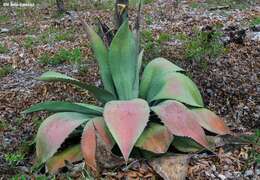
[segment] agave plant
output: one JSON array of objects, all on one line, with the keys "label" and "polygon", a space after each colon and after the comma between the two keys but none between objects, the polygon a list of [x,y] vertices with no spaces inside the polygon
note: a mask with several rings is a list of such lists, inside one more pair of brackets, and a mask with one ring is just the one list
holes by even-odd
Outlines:
[{"label": "agave plant", "polygon": [[[64,165],[64,160],[73,161],[84,158],[87,166],[95,170],[97,169],[97,158],[96,154],[98,146],[98,141],[102,141],[110,150],[117,144],[126,163],[134,147],[157,154],[161,154],[166,153],[171,145],[182,151],[190,151],[195,146],[208,149],[210,147],[205,134],[205,130],[217,134],[226,134],[230,132],[224,121],[214,113],[204,107],[202,97],[198,89],[191,79],[185,75],[185,71],[171,62],[163,58],[157,58],[151,61],[144,69],[140,78],[143,51],[139,53],[133,32],[129,28],[128,21],[125,21],[118,30],[109,47],[106,47],[103,41],[89,26],[88,29],[91,45],[98,62],[101,77],[104,89],[87,84],[85,84],[71,77],[55,72],[46,72],[37,79],[44,81],[59,81],[72,84],[77,86],[92,93],[97,100],[101,102],[101,107],[83,103],[76,103],[57,101],[53,101],[37,104],[26,110],[25,113],[30,113],[38,111],[47,111],[55,113],[42,122],[36,137],[36,153],[38,162],[42,163],[46,163],[48,168],[52,171]],[[64,141],[78,128],[83,126],[80,144],[68,148],[63,151],[57,153]]]}]

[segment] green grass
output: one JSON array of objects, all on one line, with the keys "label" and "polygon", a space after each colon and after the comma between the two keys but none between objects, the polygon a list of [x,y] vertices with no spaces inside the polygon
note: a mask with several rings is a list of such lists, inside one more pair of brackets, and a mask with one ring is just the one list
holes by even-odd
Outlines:
[{"label": "green grass", "polygon": [[10,17],[6,15],[0,15],[0,23],[7,23],[10,19]]},{"label": "green grass", "polygon": [[59,29],[51,27],[38,36],[37,40],[39,44],[52,44],[59,41],[72,41],[74,39],[74,35],[75,29],[70,29],[64,32],[61,32]]},{"label": "green grass", "polygon": [[0,43],[0,54],[4,54],[9,52],[8,48],[4,46],[4,45]]},{"label": "green grass", "polygon": [[163,32],[162,31],[159,35],[155,36],[151,30],[147,30],[142,32],[142,44],[145,51],[144,51],[148,57],[148,58],[152,58],[156,56],[160,56],[161,51],[163,46],[161,45],[165,42],[169,41],[172,37],[173,36],[167,33]]},{"label": "green grass", "polygon": [[[27,179],[25,175],[18,174],[14,176],[10,179],[13,180],[26,180]],[[37,179],[37,178],[36,177],[36,179]]]},{"label": "green grass", "polygon": [[0,131],[4,130],[8,128],[8,124],[6,123],[1,119],[0,120]]},{"label": "green grass", "polygon": [[4,77],[13,72],[13,67],[10,65],[2,65],[4,66],[0,66],[0,78]]},{"label": "green grass", "polygon": [[254,27],[255,26],[260,25],[260,16],[258,17],[256,17],[250,21],[250,27]]},{"label": "green grass", "polygon": [[78,48],[74,48],[76,49],[70,50],[62,49],[57,52],[56,54],[52,55],[45,53],[39,58],[39,62],[42,64],[47,65],[57,65],[61,64],[65,62],[68,62],[72,64],[80,64],[83,58],[83,56],[81,50]]},{"label": "green grass", "polygon": [[143,0],[144,4],[149,4],[155,2],[155,0]]},{"label": "green grass", "polygon": [[145,19],[146,24],[151,25],[153,22],[153,18],[150,16],[146,16]]},{"label": "green grass", "polygon": [[37,45],[44,44],[52,44],[56,42],[63,41],[71,41],[74,39],[74,35],[75,29],[70,29],[66,31],[62,32],[59,29],[51,27],[39,35],[37,36],[28,36],[24,39],[23,46],[27,49],[29,49]]},{"label": "green grass", "polygon": [[5,154],[5,155],[4,157],[6,162],[11,166],[15,166],[19,164],[20,162],[24,160],[24,154],[22,154],[18,152],[14,153],[9,153]]},{"label": "green grass", "polygon": [[167,33],[161,32],[163,33],[159,34],[159,36],[157,40],[157,43],[161,43],[166,42],[171,40],[172,37],[173,36]]},{"label": "green grass", "polygon": [[220,39],[222,35],[222,34],[218,29],[216,26],[212,32],[205,32],[195,29],[192,36],[188,36],[188,35],[182,33],[177,35],[176,38],[182,41],[183,41],[185,54],[186,59],[192,60],[199,61],[203,64],[206,61],[202,61],[207,58],[211,59],[216,58],[222,55],[226,50],[224,46],[221,42]]},{"label": "green grass", "polygon": [[35,37],[29,36],[25,38],[23,45],[26,49],[30,49],[31,48],[35,45],[37,44],[37,39]]}]

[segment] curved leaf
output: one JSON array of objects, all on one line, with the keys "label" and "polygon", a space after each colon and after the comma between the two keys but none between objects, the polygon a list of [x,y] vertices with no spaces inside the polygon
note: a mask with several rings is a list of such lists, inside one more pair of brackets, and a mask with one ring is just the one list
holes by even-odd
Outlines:
[{"label": "curved leaf", "polygon": [[104,89],[108,91],[114,95],[116,94],[115,91],[111,73],[109,68],[108,59],[108,51],[102,40],[93,29],[88,26],[87,25],[87,29],[89,36],[90,42],[96,58],[97,58],[100,70],[100,73],[102,81],[104,85]]},{"label": "curved leaf", "polygon": [[146,101],[139,99],[133,99],[135,100],[123,101],[113,101],[109,102],[105,105],[104,112],[104,118],[107,125],[111,133],[118,145],[124,157],[125,161],[127,161],[131,151],[138,138],[143,131],[149,119],[149,107]]},{"label": "curved leaf", "polygon": [[49,117],[41,124],[37,133],[36,140],[36,152],[37,158],[40,163],[42,163],[49,159],[58,149],[64,141],[76,128],[89,119],[89,116],[83,114],[72,112],[65,112],[63,113],[58,113],[53,115]]},{"label": "curved leaf", "polygon": [[93,121],[91,121],[87,123],[84,129],[84,131],[82,135],[81,142],[81,150],[86,163],[91,169],[95,170],[97,169],[96,158],[96,138],[95,130],[94,126]]},{"label": "curved leaf", "polygon": [[105,102],[116,99],[111,93],[105,90],[89,84],[82,83],[78,80],[63,74],[52,71],[51,71],[43,73],[39,78],[36,79],[43,81],[58,81],[72,84],[77,86],[92,93],[96,98],[102,102]]},{"label": "curved leaf", "polygon": [[136,43],[132,33],[129,28],[128,21],[125,21],[121,26],[117,32],[111,43],[109,50],[109,65],[112,75],[112,76],[118,96],[120,100],[127,100],[132,99],[137,97],[134,93],[134,87],[137,68],[137,61],[138,51]]},{"label": "curved leaf", "polygon": [[170,100],[169,100],[151,108],[159,117],[165,125],[170,131],[173,135],[180,136],[189,137],[193,139],[200,144],[206,147],[208,146],[208,143],[206,139],[205,133],[196,120],[196,118],[193,113],[189,110],[182,104],[176,101]]},{"label": "curved leaf", "polygon": [[173,139],[173,136],[165,126],[158,124],[154,123],[150,123],[148,127],[147,127],[139,138],[135,146],[145,150],[150,151],[156,153],[166,153]]},{"label": "curved leaf", "polygon": [[48,102],[39,103],[32,106],[28,109],[22,112],[22,113],[26,113],[25,114],[39,111],[58,112],[75,112],[92,115],[102,115],[103,111],[103,108],[97,107],[97,106],[80,103],[74,103],[59,101],[46,101]]},{"label": "curved leaf", "polygon": [[71,163],[82,160],[83,157],[82,156],[81,152],[80,145],[75,145],[71,147],[70,147],[55,155],[51,158],[48,160],[47,160],[46,164],[48,171],[52,173],[56,173],[59,169],[65,166],[65,161],[67,161]]},{"label": "curved leaf", "polygon": [[142,77],[140,88],[140,97],[145,98],[147,98],[146,97],[151,85],[155,79],[156,77],[160,76],[165,73],[170,72],[175,72],[184,71],[183,69],[175,65],[171,62],[163,58],[157,58],[148,63],[144,70]]},{"label": "curved leaf", "polygon": [[220,135],[229,134],[231,133],[229,129],[226,125],[224,121],[218,116],[213,112],[207,109],[203,108],[197,108],[199,109],[194,109],[191,111],[195,114],[197,122],[204,128],[209,131]]},{"label": "curved leaf", "polygon": [[172,144],[176,149],[182,152],[186,152],[188,153],[193,152],[197,152],[202,150],[203,148],[204,150],[203,146],[200,145],[190,138],[186,137],[174,136],[174,138]]},{"label": "curved leaf", "polygon": [[169,99],[171,99],[176,100],[189,105],[199,107],[203,107],[203,101],[200,93],[196,85],[186,76],[180,73],[176,72],[169,72],[156,77],[151,86],[148,93],[147,98],[149,102],[156,100]]},{"label": "curved leaf", "polygon": [[115,143],[112,137],[109,132],[105,123],[103,117],[95,117],[88,122],[85,127],[84,130],[81,141],[81,150],[86,163],[89,167],[96,171],[97,169],[97,143],[97,139],[96,134],[97,132],[99,136],[108,149],[111,150]]}]

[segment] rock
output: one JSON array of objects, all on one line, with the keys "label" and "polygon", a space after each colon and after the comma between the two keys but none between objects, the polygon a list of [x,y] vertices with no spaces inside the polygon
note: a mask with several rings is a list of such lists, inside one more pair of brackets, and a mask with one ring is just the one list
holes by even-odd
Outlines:
[{"label": "rock", "polygon": [[253,170],[249,169],[251,170],[247,170],[244,175],[246,177],[253,176],[254,174]]},{"label": "rock", "polygon": [[224,175],[220,174],[218,176],[221,180],[225,180],[226,178]]},{"label": "rock", "polygon": [[150,161],[149,163],[152,168],[165,180],[171,180],[176,179],[181,180],[185,180],[188,170],[188,165],[190,158],[188,155],[180,155],[178,156],[168,156],[158,158]]},{"label": "rock", "polygon": [[247,34],[247,38],[253,41],[260,41],[260,32],[248,32]]},{"label": "rock", "polygon": [[1,28],[0,33],[8,33],[10,30],[6,28]]},{"label": "rock", "polygon": [[251,28],[254,32],[260,32],[260,25],[256,25]]}]

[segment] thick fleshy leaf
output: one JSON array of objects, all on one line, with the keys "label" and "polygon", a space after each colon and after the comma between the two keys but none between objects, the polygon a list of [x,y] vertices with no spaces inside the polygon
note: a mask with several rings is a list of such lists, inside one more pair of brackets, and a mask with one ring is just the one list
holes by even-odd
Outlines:
[{"label": "thick fleshy leaf", "polygon": [[78,80],[63,74],[52,71],[51,71],[43,73],[39,78],[36,79],[43,81],[58,81],[72,84],[77,86],[92,93],[99,101],[104,102],[108,102],[108,101],[116,99],[111,93],[105,90],[89,84],[82,83]]},{"label": "thick fleshy leaf", "polygon": [[84,131],[82,135],[81,142],[81,150],[86,163],[91,169],[95,170],[97,169],[96,158],[96,134],[94,126],[93,121],[91,121],[87,123],[84,129]]},{"label": "thick fleshy leaf", "polygon": [[148,64],[145,68],[143,73],[140,88],[140,97],[145,98],[146,98],[148,91],[149,90],[152,83],[155,79],[157,77],[162,75],[160,74],[163,74],[169,72],[176,72],[185,71],[179,67],[175,65],[171,62],[163,58],[157,58],[148,63]]},{"label": "thick fleshy leaf", "polygon": [[186,152],[188,153],[193,152],[197,152],[202,150],[203,148],[204,150],[203,146],[200,145],[190,138],[186,137],[174,136],[173,142],[172,143],[174,147],[178,150],[182,152]]},{"label": "thick fleshy leaf", "polygon": [[204,128],[209,131],[220,135],[229,134],[231,133],[229,129],[226,125],[224,121],[218,116],[213,112],[207,109],[201,108],[197,108],[199,109],[193,109],[192,111],[195,115],[197,117],[196,119],[200,125]]},{"label": "thick fleshy leaf", "polygon": [[134,91],[133,89],[134,93],[134,96],[137,97],[138,97],[139,93],[140,86],[139,88],[140,80],[140,73],[142,62],[143,54],[144,50],[143,50],[139,53],[138,58],[138,60],[136,72],[135,82],[134,87]]},{"label": "thick fleshy leaf", "polygon": [[173,139],[173,136],[165,126],[158,124],[154,123],[150,123],[148,127],[147,127],[139,138],[135,146],[145,150],[150,151],[154,153],[166,153]]},{"label": "thick fleshy leaf", "polygon": [[107,128],[105,123],[103,117],[97,117],[92,119],[91,120],[91,121],[87,123],[84,129],[84,130],[81,141],[81,150],[86,163],[89,167],[96,171],[97,169],[97,143],[97,139],[96,134],[97,132],[99,136],[105,145],[110,151],[115,143]]},{"label": "thick fleshy leaf", "polygon": [[115,85],[118,96],[120,100],[127,100],[131,99],[136,98],[134,91],[134,87],[137,68],[137,63],[138,51],[136,43],[132,33],[129,28],[128,21],[125,21],[121,26],[117,32],[111,43],[109,50],[109,65],[112,75],[113,80]]},{"label": "thick fleshy leaf", "polygon": [[104,87],[104,89],[115,95],[115,91],[111,73],[109,68],[108,59],[108,51],[105,45],[102,40],[94,30],[88,26],[87,25],[87,29],[92,48],[97,59],[99,66],[100,73]]},{"label": "thick fleshy leaf", "polygon": [[58,149],[67,137],[79,126],[83,123],[90,119],[88,115],[72,112],[65,112],[63,113],[58,113],[53,115],[49,117],[45,120],[43,122],[39,128],[36,138],[36,152],[37,158],[40,163],[44,162],[54,155],[54,154]]},{"label": "thick fleshy leaf", "polygon": [[47,160],[46,164],[48,171],[52,173],[56,173],[59,169],[65,166],[65,161],[67,161],[71,163],[79,161],[83,159],[81,152],[80,145],[75,145],[73,146],[68,148],[59,153],[58,153],[48,160]]},{"label": "thick fleshy leaf", "polygon": [[203,107],[203,101],[200,93],[196,85],[186,76],[180,73],[176,72],[170,72],[166,73],[161,75],[162,76],[157,76],[151,85],[147,96],[147,100],[150,102],[155,100],[170,99],[176,100],[189,105],[197,107]]},{"label": "thick fleshy leaf", "polygon": [[29,113],[41,111],[56,112],[76,112],[91,115],[102,115],[103,111],[103,108],[92,105],[80,103],[73,103],[61,101],[46,101],[48,102],[39,103],[32,106],[28,109],[22,112],[26,114]]},{"label": "thick fleshy leaf", "polygon": [[196,120],[196,118],[193,113],[182,104],[176,101],[170,100],[169,100],[151,108],[159,117],[172,134],[179,136],[189,137],[193,139],[200,144],[206,147],[208,146],[208,142],[207,142],[205,134],[199,123]]},{"label": "thick fleshy leaf", "polygon": [[118,145],[123,155],[125,160],[127,161],[131,151],[134,145],[139,137],[143,131],[148,121],[149,117],[149,113],[150,111],[147,102],[141,99],[133,99],[135,100],[123,101],[113,101],[109,102],[105,105],[104,112],[104,118],[107,125],[111,133]]}]

